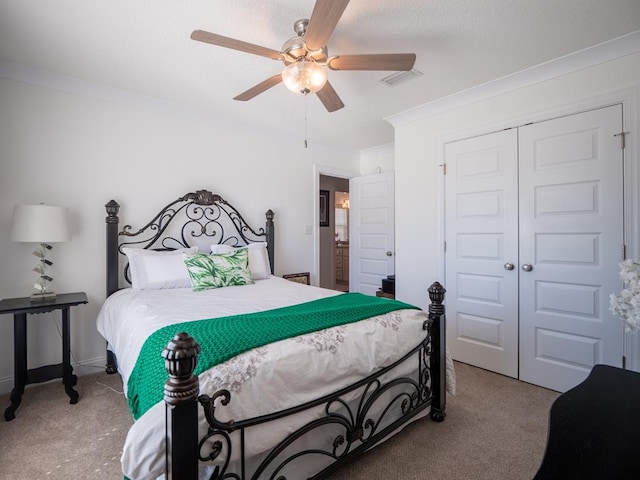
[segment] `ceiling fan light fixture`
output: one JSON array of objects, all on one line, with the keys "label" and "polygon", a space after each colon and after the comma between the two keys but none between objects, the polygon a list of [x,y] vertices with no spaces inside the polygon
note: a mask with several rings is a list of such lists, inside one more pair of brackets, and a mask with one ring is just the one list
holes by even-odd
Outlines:
[{"label": "ceiling fan light fixture", "polygon": [[293,92],[303,94],[315,93],[324,87],[327,81],[327,73],[325,68],[320,64],[304,59],[300,60],[287,66],[282,70],[282,79],[287,88]]},{"label": "ceiling fan light fixture", "polygon": [[[305,95],[315,93],[320,101],[328,112],[333,112],[343,108],[344,104],[327,78],[327,69],[347,71],[408,71],[413,68],[416,60],[415,53],[348,54],[329,57],[327,48],[327,44],[350,0],[316,0],[310,19],[300,19],[293,24],[296,36],[287,40],[280,51],[233,38],[201,30],[194,30],[190,36],[193,40],[260,56],[283,62],[285,66],[282,71],[268,78],[235,97],[236,101],[246,101],[251,99],[282,82],[293,92]],[[394,77],[395,83],[399,80]]]}]

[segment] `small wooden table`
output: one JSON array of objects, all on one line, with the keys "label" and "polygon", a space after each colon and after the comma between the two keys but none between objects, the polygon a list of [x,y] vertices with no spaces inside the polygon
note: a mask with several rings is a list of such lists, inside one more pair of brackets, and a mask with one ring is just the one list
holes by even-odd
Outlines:
[{"label": "small wooden table", "polygon": [[[14,419],[16,410],[20,404],[26,385],[62,377],[66,392],[70,399],[70,404],[78,403],[78,392],[73,389],[77,382],[77,378],[74,374],[70,361],[70,307],[80,304],[88,304],[87,295],[83,292],[76,293],[58,294],[54,299],[47,301],[31,301],[29,297],[5,299],[0,302],[0,314],[13,314],[14,318],[14,387],[10,395],[10,406],[5,409],[4,415],[6,422]],[[27,369],[27,332],[26,328],[27,314],[33,314],[50,312],[58,309],[62,311],[62,363],[31,369]]]}]

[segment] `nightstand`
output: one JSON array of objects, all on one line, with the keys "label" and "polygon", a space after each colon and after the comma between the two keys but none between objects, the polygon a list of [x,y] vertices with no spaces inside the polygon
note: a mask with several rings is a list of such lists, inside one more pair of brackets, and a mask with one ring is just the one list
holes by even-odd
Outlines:
[{"label": "nightstand", "polygon": [[[73,389],[77,381],[70,362],[70,307],[88,302],[85,292],[58,294],[54,299],[47,301],[31,301],[29,297],[5,299],[0,302],[0,314],[13,314],[14,318],[14,388],[10,395],[11,405],[5,409],[4,415],[6,422],[14,419],[16,410],[20,404],[26,384],[38,383],[61,377],[71,404],[78,403],[78,392]],[[27,369],[27,333],[26,328],[27,314],[34,314],[51,312],[56,310],[62,310],[62,363],[31,369]]]}]

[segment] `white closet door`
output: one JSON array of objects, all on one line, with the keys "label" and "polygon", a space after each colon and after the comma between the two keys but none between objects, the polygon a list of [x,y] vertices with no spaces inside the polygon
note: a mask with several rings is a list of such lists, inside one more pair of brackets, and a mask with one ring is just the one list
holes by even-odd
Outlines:
[{"label": "white closet door", "polygon": [[[447,291],[447,344],[454,359],[513,377],[518,376],[518,232],[517,187],[518,183],[517,148],[517,131],[513,129],[447,144],[445,154],[447,169],[445,184],[446,198],[446,261],[445,284]],[[510,264],[515,265],[514,269],[509,270]]]},{"label": "white closet door", "polygon": [[623,157],[620,140],[613,135],[622,131],[622,105],[605,108],[521,127],[519,156],[520,164],[520,379],[558,391],[566,391],[585,379],[594,364],[600,363],[621,366],[623,339],[622,323],[608,312],[609,294],[619,291],[618,264],[622,258],[623,234]]}]

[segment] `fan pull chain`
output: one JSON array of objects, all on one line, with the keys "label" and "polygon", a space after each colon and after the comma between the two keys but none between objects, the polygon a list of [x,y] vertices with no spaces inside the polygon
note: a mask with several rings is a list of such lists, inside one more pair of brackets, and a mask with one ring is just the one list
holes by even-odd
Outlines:
[{"label": "fan pull chain", "polygon": [[308,148],[307,135],[307,98],[308,96],[305,92],[304,97],[305,106],[304,125],[304,148]]}]

